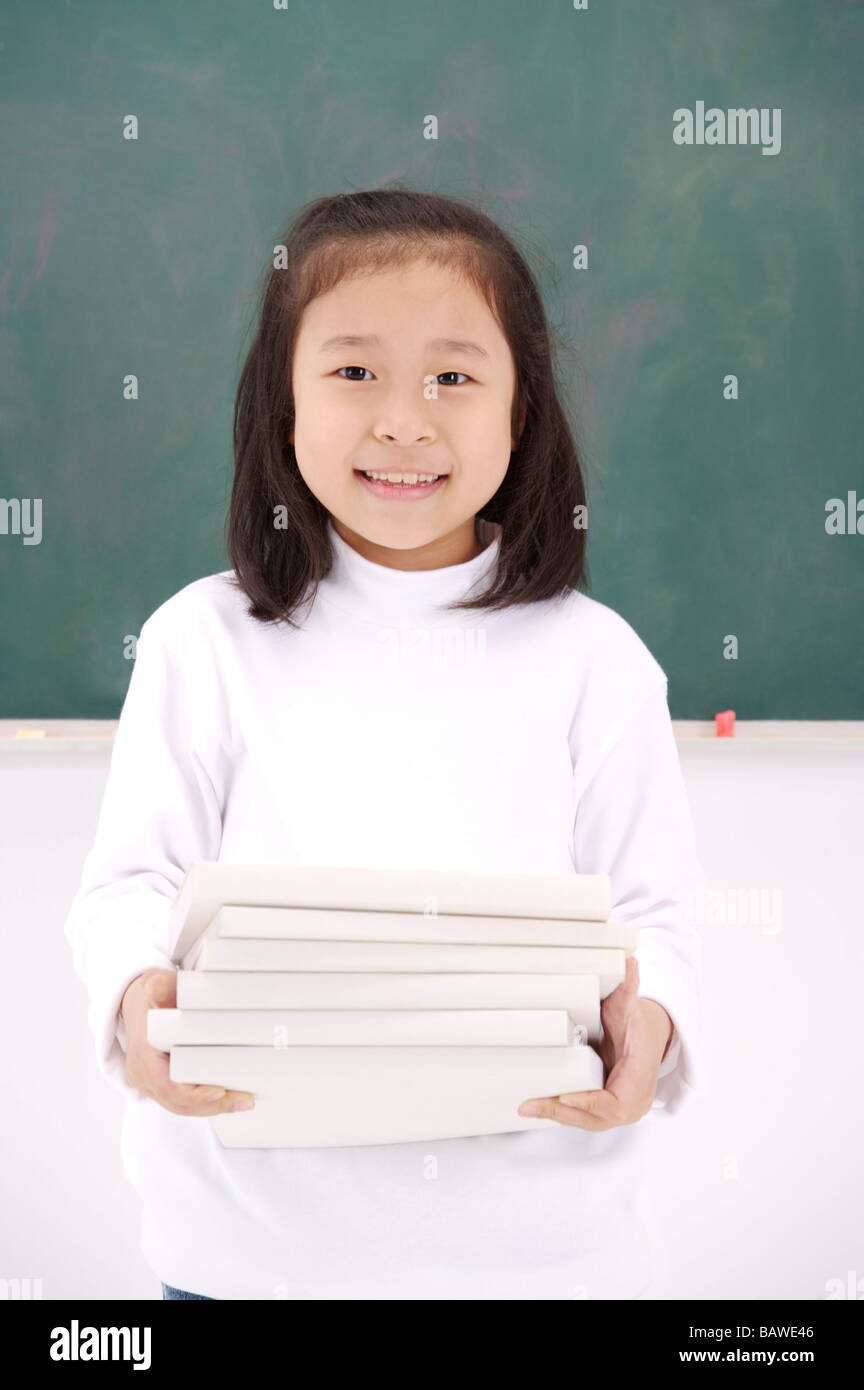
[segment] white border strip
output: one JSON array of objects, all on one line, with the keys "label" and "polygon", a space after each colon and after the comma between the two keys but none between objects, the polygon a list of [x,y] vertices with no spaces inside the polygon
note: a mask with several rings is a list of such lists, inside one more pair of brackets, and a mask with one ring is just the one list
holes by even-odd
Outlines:
[{"label": "white border strip", "polygon": [[[864,721],[793,721],[747,720],[736,721],[732,738],[719,738],[713,720],[672,720],[676,740],[723,743],[750,742],[806,741],[810,742],[864,740]],[[117,728],[117,720],[66,720],[0,720],[0,748],[48,746],[57,747],[104,746],[112,742]]]},{"label": "white border strip", "polygon": [[680,741],[700,740],[720,743],[760,741],[807,741],[864,740],[864,720],[857,721],[837,720],[812,721],[736,720],[732,738],[718,737],[714,721],[682,720],[672,720],[676,738]]}]

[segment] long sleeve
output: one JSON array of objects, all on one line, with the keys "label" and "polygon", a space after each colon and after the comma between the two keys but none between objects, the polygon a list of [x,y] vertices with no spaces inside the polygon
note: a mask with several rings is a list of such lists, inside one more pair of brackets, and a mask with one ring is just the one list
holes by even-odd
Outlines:
[{"label": "long sleeve", "polygon": [[704,877],[696,850],[691,818],[667,702],[665,679],[644,699],[583,790],[576,811],[574,855],[577,872],[610,874],[612,885],[612,920],[635,922],[639,929],[636,956],[640,973],[639,995],[659,1002],[672,1018],[673,1030],[660,1071],[652,1113],[672,1115],[705,1087],[700,1041],[701,941],[687,916],[696,886]]},{"label": "long sleeve", "polygon": [[63,931],[72,948],[74,969],[84,982],[89,996],[89,1023],[95,1039],[99,1069],[108,1081],[126,1095],[132,1091],[126,1080],[124,1028],[118,1012],[126,987],[140,972],[152,967],[173,968],[167,927],[171,902],[191,862],[219,857],[221,819],[216,792],[194,746],[188,686],[180,661],[156,632],[151,618],[139,634],[136,659],[117,730],[93,847],[84,862],[81,883],[66,920]]}]

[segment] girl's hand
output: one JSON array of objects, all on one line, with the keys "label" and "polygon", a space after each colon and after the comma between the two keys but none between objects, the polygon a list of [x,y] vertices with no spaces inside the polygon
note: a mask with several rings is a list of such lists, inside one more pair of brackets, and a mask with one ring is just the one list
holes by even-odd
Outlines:
[{"label": "girl's hand", "polygon": [[175,1114],[190,1116],[212,1116],[238,1108],[238,1102],[255,1100],[251,1093],[203,1085],[174,1083],[169,1078],[169,1053],[158,1050],[147,1041],[146,1021],[148,1010],[153,1007],[176,1008],[176,970],[151,968],[135,978],[128,986],[122,999],[120,1013],[125,1023],[127,1083]]},{"label": "girl's hand", "polygon": [[604,1090],[585,1091],[525,1101],[519,1108],[518,1114],[553,1119],[563,1124],[595,1132],[603,1131],[615,1126],[635,1123],[649,1111],[655,1096],[659,1070],[672,1032],[672,1019],[656,1000],[638,998],[639,978],[638,963],[633,955],[626,959],[625,980],[601,1004],[602,1037],[598,1051],[604,1063],[606,1080]]}]

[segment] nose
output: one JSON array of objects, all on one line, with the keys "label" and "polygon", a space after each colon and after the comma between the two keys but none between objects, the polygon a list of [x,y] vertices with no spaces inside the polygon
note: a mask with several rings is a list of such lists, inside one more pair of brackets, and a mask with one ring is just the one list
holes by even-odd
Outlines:
[{"label": "nose", "polygon": [[419,389],[415,387],[405,391],[391,391],[385,401],[378,403],[378,412],[373,431],[377,439],[387,443],[408,446],[429,443],[435,439],[436,431],[429,413],[431,402],[425,400],[422,384]]}]

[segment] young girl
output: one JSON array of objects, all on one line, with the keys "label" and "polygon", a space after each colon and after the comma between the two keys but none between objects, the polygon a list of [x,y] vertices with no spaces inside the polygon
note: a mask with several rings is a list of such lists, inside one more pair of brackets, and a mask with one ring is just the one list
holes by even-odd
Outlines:
[{"label": "young girl", "polygon": [[[555,384],[545,312],[529,268],[509,238],[483,214],[451,198],[393,188],[321,198],[302,210],[264,287],[257,335],[242,372],[235,410],[236,473],[226,533],[233,570],[201,578],[166,600],[144,624],[116,738],[97,834],[65,929],[87,987],[102,1074],[127,1096],[122,1149],[128,1175],[143,1200],[143,1253],[169,1296],[226,1299],[605,1299],[643,1296],[651,1276],[650,1249],[637,1211],[646,1113],[673,1115],[702,1084],[698,1047],[698,942],[684,905],[700,873],[667,703],[665,673],[624,618],[585,594],[584,476]],[[167,914],[189,865],[197,860],[611,875],[614,919],[638,924],[640,945],[624,982],[602,1005],[604,1090],[525,1099],[551,1126],[458,1140],[324,1149],[223,1149],[206,1118],[255,1097],[170,1082],[167,1056],[146,1043],[146,1009],[176,1002]]]}]

